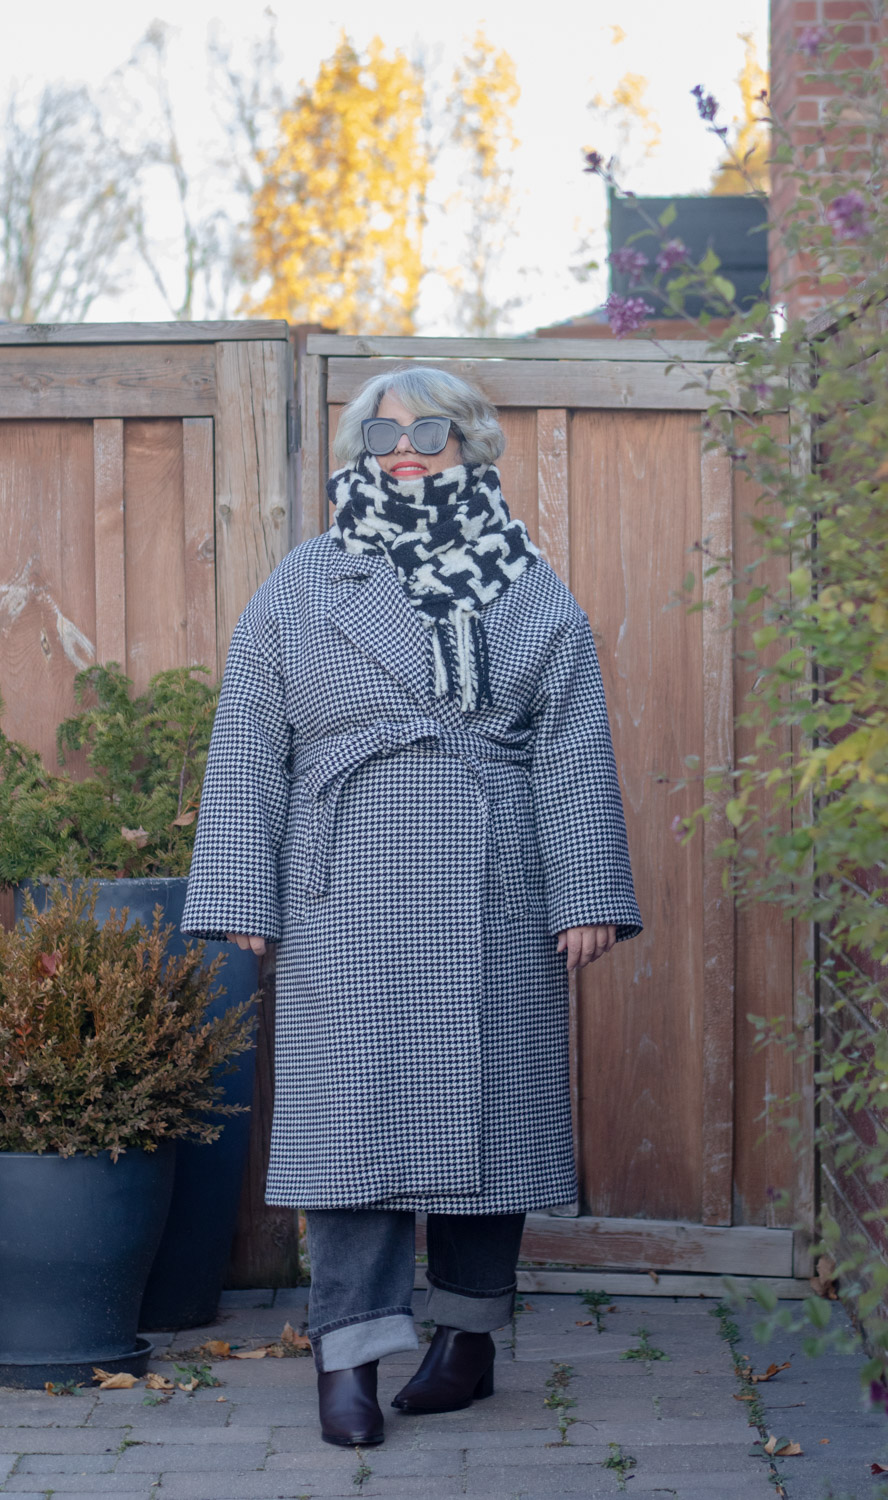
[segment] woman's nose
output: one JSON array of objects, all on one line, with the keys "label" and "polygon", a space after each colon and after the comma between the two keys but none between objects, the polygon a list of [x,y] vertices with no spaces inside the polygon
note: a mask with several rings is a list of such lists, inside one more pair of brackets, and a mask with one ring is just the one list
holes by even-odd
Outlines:
[{"label": "woman's nose", "polygon": [[399,438],[394,451],[399,452],[412,451],[412,447],[408,434],[402,433]]}]

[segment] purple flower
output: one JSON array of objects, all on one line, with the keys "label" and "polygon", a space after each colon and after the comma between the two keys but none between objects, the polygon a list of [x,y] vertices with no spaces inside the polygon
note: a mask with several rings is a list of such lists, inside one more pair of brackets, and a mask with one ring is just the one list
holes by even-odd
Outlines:
[{"label": "purple flower", "polygon": [[658,270],[664,273],[668,272],[674,267],[686,259],[688,253],[687,248],[680,239],[675,238],[664,243],[661,247],[656,258],[656,265]]},{"label": "purple flower", "polygon": [[765,382],[757,382],[752,384],[751,389],[754,394],[761,399],[766,399],[770,393],[770,386]]},{"label": "purple flower", "polygon": [[857,190],[852,189],[838,196],[825,208],[825,219],[839,239],[853,238],[870,228],[865,199]]},{"label": "purple flower", "polygon": [[646,318],[655,310],[640,297],[624,297],[612,292],[605,303],[608,320],[613,334],[617,337],[636,330],[643,326]]},{"label": "purple flower", "polygon": [[638,281],[644,270],[649,264],[647,256],[641,251],[628,246],[618,248],[608,258],[617,271],[628,274],[632,282]]},{"label": "purple flower", "polygon": [[829,40],[829,31],[826,27],[818,25],[804,27],[799,35],[797,46],[799,51],[810,57],[815,57],[821,49]]},{"label": "purple flower", "polygon": [[698,84],[690,91],[697,98],[697,107],[699,116],[706,121],[712,121],[720,106],[712,94],[704,95],[703,86]]},{"label": "purple flower", "polygon": [[586,172],[597,173],[601,170],[604,159],[600,152],[592,150],[585,153],[585,158],[587,165],[582,169]]},{"label": "purple flower", "polygon": [[888,1386],[883,1376],[872,1381],[870,1385],[870,1400],[873,1405],[879,1405],[883,1407],[888,1416]]}]

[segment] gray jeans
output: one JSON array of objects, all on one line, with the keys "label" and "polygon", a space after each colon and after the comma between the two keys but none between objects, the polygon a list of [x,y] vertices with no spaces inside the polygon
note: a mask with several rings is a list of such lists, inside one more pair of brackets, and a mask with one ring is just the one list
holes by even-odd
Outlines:
[{"label": "gray jeans", "polygon": [[[411,1212],[363,1209],[306,1212],[312,1277],[309,1301],[309,1333],[318,1370],[347,1369],[392,1353],[418,1347],[412,1312],[415,1260],[415,1215]],[[492,1215],[429,1214],[427,1224],[428,1270],[427,1314],[439,1325],[471,1332],[489,1332],[508,1323],[513,1311],[517,1262],[525,1214]]]}]

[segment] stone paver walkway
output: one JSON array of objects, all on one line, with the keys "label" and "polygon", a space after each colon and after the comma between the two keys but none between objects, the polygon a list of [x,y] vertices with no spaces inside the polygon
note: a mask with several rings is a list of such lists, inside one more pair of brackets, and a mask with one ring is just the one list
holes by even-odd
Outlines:
[{"label": "stone paver walkway", "polygon": [[[416,1366],[417,1358],[393,1357],[380,1365],[381,1400],[387,1413],[387,1442],[365,1451],[335,1449],[318,1439],[314,1369],[310,1358],[212,1361],[211,1369],[222,1385],[158,1398],[141,1383],[131,1390],[88,1391],[76,1397],[0,1391],[0,1495],[9,1500],[96,1498],[110,1500],[327,1500],[338,1497],[427,1500],[469,1495],[497,1500],[549,1500],[580,1495],[592,1500],[624,1494],[687,1500],[766,1500],[783,1492],[790,1500],[879,1495],[869,1464],[886,1452],[886,1419],[861,1407],[856,1359],[806,1362],[797,1337],[765,1350],[751,1338],[752,1317],[736,1316],[741,1346],[759,1369],[791,1357],[793,1367],[757,1390],[764,1392],[766,1428],[750,1428],[748,1403],[733,1399],[739,1387],[714,1300],[621,1297],[602,1314],[603,1332],[579,1297],[535,1295],[497,1339],[496,1396],[461,1412],[421,1419],[389,1410],[391,1397]],[[211,1328],[155,1337],[158,1355],[183,1354],[211,1337],[250,1347],[278,1337],[286,1319],[297,1329],[305,1320],[305,1291],[226,1294],[219,1322]],[[802,1442],[804,1455],[771,1464],[753,1445],[770,1431]],[[174,1365],[161,1356],[151,1367],[170,1376]]]}]

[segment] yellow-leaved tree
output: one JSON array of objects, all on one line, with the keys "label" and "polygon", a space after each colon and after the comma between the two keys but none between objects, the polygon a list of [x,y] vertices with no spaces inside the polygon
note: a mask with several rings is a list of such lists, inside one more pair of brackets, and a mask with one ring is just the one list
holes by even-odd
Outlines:
[{"label": "yellow-leaved tree", "polygon": [[492,45],[480,27],[454,74],[449,106],[453,120],[452,141],[463,153],[460,200],[467,213],[467,249],[462,265],[447,276],[456,294],[459,321],[464,331],[482,336],[495,334],[503,306],[493,293],[493,277],[509,235],[515,231],[512,219],[512,156],[518,144],[513,125],[513,111],[519,96],[515,65],[509,53]]},{"label": "yellow-leaved tree", "polygon": [[264,289],[246,308],[254,315],[328,324],[343,332],[412,333],[423,266],[421,244],[430,163],[423,125],[423,80],[419,69],[400,51],[387,56],[381,39],[375,37],[362,56],[343,34],[332,57],[323,62],[313,85],[304,87],[280,118],[277,142],[263,157],[263,180],[254,200],[252,235],[255,271]]},{"label": "yellow-leaved tree", "polygon": [[[745,47],[744,63],[737,80],[740,87],[743,113],[742,119],[735,117],[733,142],[712,176],[711,192],[715,195],[749,193],[751,184],[767,193],[769,189],[770,128],[765,117],[766,111],[760,96],[768,86],[768,73],[759,62],[754,39],[750,33],[741,33],[740,37]],[[745,173],[741,170],[739,162],[745,162]]]}]

